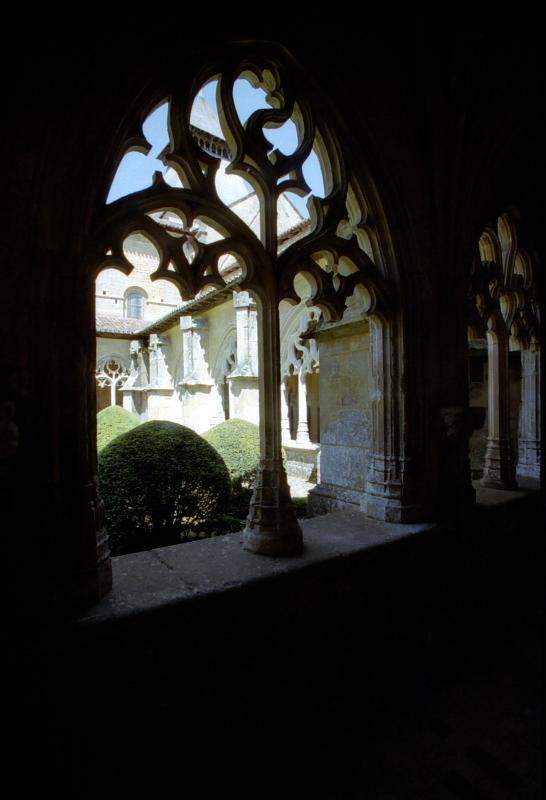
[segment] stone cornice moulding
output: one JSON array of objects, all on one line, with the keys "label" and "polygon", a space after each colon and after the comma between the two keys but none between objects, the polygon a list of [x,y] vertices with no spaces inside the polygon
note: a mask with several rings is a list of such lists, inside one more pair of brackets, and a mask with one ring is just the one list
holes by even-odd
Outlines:
[{"label": "stone cornice moulding", "polygon": [[361,316],[357,319],[343,320],[327,323],[322,323],[316,328],[301,336],[302,339],[314,339],[318,341],[328,341],[337,338],[358,334],[369,333],[370,321],[368,313],[362,312]]}]

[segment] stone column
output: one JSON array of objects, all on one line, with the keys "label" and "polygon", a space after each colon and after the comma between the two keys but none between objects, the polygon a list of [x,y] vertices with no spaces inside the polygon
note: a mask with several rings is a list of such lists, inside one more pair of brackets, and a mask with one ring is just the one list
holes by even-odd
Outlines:
[{"label": "stone column", "polygon": [[149,386],[154,389],[158,388],[163,389],[168,388],[172,388],[172,383],[168,370],[164,350],[168,343],[168,338],[155,334],[150,334],[149,341],[149,363],[150,367],[149,374]]},{"label": "stone column", "polygon": [[229,374],[228,379],[234,417],[247,420],[255,424],[259,424],[258,411],[259,400],[258,373],[257,311],[255,302],[246,291],[234,293],[233,299],[236,315],[236,331],[237,335],[236,358],[236,364]]},{"label": "stone column", "polygon": [[256,304],[247,291],[234,293],[233,302],[236,313],[237,347],[237,362],[235,368],[230,374],[230,378],[237,377],[257,378],[258,374],[258,352],[257,329],[257,317]]},{"label": "stone column", "polygon": [[170,399],[173,395],[174,387],[173,382],[167,367],[165,352],[168,342],[168,337],[164,337],[157,334],[150,334],[148,347],[149,357],[149,382],[147,398],[147,410],[149,419],[168,419],[170,414]]},{"label": "stone column", "polygon": [[520,413],[519,438],[518,442],[519,458],[517,469],[517,476],[540,479],[541,418],[540,417],[540,351],[523,350],[521,354],[522,370],[522,389]]},{"label": "stone column", "polygon": [[441,439],[440,437],[441,452],[438,460],[440,492],[436,510],[436,520],[454,524],[456,529],[464,530],[475,505],[476,493],[471,481],[469,450],[468,443],[472,432],[484,425],[485,409],[481,407],[448,407],[440,410]]},{"label": "stone column", "polygon": [[[82,608],[96,602],[111,590],[112,582],[112,570],[104,517],[104,507],[98,491],[97,467],[96,412],[96,341],[93,297],[95,286],[89,271],[85,295],[78,291],[72,298],[74,318],[79,320],[81,341],[73,331],[69,341],[67,331],[60,331],[64,336],[58,347],[74,348],[79,354],[79,362],[75,371],[68,402],[63,397],[63,411],[67,411],[67,420],[73,422],[74,428],[65,430],[65,437],[70,441],[71,457],[62,464],[66,472],[60,490],[63,519],[60,526],[61,535],[71,529],[65,545],[75,556],[75,570],[73,576],[73,591],[76,602]],[[83,301],[78,309],[75,304],[77,296]]]},{"label": "stone column", "polygon": [[210,411],[211,397],[211,390],[214,382],[210,374],[206,356],[208,348],[208,339],[209,333],[207,320],[187,315],[180,318],[183,341],[183,375],[177,386],[184,390],[182,401],[182,420],[184,424],[201,433],[211,427],[211,415]]},{"label": "stone column", "polygon": [[131,340],[130,349],[130,357],[131,361],[129,377],[121,389],[123,396],[123,407],[130,412],[136,414],[142,420],[146,419],[147,413],[147,396],[149,384],[148,370],[144,354],[144,348],[140,340]]},{"label": "stone column", "polygon": [[485,487],[501,489],[510,489],[516,487],[515,474],[515,467],[510,434],[509,373],[509,338],[501,319],[490,321],[490,328],[487,332],[488,352],[488,438],[485,459],[484,473],[480,484]]},{"label": "stone column", "polygon": [[423,509],[415,497],[415,487],[411,480],[408,468],[410,462],[406,455],[407,435],[405,420],[405,408],[407,400],[401,378],[404,359],[400,328],[396,320],[389,319],[377,313],[370,317],[370,360],[371,364],[370,389],[371,432],[372,438],[365,497],[362,503],[362,510],[373,518],[391,522],[407,522],[422,521]]},{"label": "stone column", "polygon": [[310,444],[309,432],[307,414],[307,387],[306,380],[307,374],[305,370],[301,367],[298,377],[298,417],[297,442],[303,444]]},{"label": "stone column", "polygon": [[272,288],[259,298],[258,317],[258,327],[260,407],[260,459],[244,535],[244,548],[256,553],[272,555],[290,555],[300,553],[303,546],[302,533],[293,509],[281,452],[281,414],[280,325],[276,293]]},{"label": "stone column", "polygon": [[282,442],[291,442],[291,436],[289,414],[287,394],[287,387],[284,375],[281,379],[281,424]]},{"label": "stone column", "polygon": [[183,340],[183,377],[178,385],[211,387],[213,383],[206,359],[206,351],[208,347],[208,337],[209,333],[207,320],[184,315],[180,320]]}]

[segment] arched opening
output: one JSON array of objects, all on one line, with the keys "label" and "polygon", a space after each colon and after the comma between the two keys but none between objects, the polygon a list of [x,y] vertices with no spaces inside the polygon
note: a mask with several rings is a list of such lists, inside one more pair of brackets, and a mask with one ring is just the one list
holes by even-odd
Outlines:
[{"label": "arched opening", "polygon": [[[254,552],[288,554],[301,551],[301,531],[291,507],[285,468],[303,470],[324,496],[325,475],[355,444],[341,432],[354,424],[360,437],[355,469],[330,486],[329,508],[343,507],[347,502],[371,516],[394,521],[418,518],[420,505],[410,498],[407,444],[401,432],[404,402],[398,366],[403,330],[381,240],[387,227],[374,194],[367,198],[345,160],[344,149],[322,115],[317,115],[304,78],[298,71],[285,82],[289,68],[275,48],[265,47],[261,69],[243,57],[240,74],[202,71],[190,98],[180,86],[155,109],[144,124],[148,164],[139,180],[123,188],[122,159],[96,238],[96,261],[103,274],[115,272],[126,285],[122,294],[125,321],[118,331],[129,351],[131,370],[122,390],[124,407],[142,423],[161,420],[179,423],[201,435],[222,421],[245,419],[260,426],[260,459],[245,534],[245,546]],[[333,339],[347,337],[359,370],[347,370],[347,385],[339,384],[342,426],[322,411],[327,382],[319,380],[319,351],[333,331]],[[279,315],[278,300],[308,310],[305,322],[292,335],[293,364],[287,374],[282,362],[283,316]],[[220,354],[220,339],[228,326],[236,328],[235,347]],[[174,288],[179,297],[160,298],[166,305],[159,310],[154,291],[160,284]],[[319,452],[323,431],[336,432],[323,453],[324,474],[320,479]],[[371,374],[356,388],[346,391],[363,365]],[[111,324],[97,330],[105,338],[116,328]],[[283,460],[280,443],[294,451]]]},{"label": "arched opening", "polygon": [[483,413],[482,419],[470,438],[471,477],[486,487],[498,489],[514,489],[518,483],[526,484],[540,477],[540,383],[537,302],[531,260],[525,251],[519,249],[516,224],[509,214],[500,217],[496,227],[490,226],[481,237],[479,251],[471,276],[469,323],[469,394],[471,407],[479,407]]}]

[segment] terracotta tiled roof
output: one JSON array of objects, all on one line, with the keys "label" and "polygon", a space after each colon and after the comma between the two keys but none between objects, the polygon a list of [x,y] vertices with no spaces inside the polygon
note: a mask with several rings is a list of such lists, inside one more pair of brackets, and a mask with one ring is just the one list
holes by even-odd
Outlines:
[{"label": "terracotta tiled roof", "polygon": [[96,328],[97,334],[104,333],[116,334],[125,336],[134,335],[138,333],[151,322],[140,319],[127,318],[112,314],[96,313]]},{"label": "terracotta tiled roof", "polygon": [[146,336],[152,333],[158,333],[166,330],[172,326],[180,316],[191,312],[195,313],[207,310],[221,303],[225,302],[242,279],[242,274],[240,270],[236,270],[232,275],[225,275],[226,286],[209,292],[192,300],[187,301],[156,320],[140,320],[99,313],[96,314],[96,332],[99,336],[115,338],[138,338]]}]

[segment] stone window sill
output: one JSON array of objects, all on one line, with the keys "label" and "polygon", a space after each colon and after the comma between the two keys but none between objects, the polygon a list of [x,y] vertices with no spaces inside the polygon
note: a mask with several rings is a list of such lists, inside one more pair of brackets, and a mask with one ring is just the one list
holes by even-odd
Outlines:
[{"label": "stone window sill", "polygon": [[[374,520],[357,511],[338,511],[301,521],[304,535],[305,548],[302,556],[287,558],[261,557],[242,549],[242,534],[228,534],[220,537],[176,545],[113,558],[114,589],[106,598],[80,618],[79,627],[85,627],[111,623],[122,623],[143,615],[183,606],[229,592],[234,592],[270,581],[279,581],[300,574],[312,575],[314,570],[324,578],[331,572],[372,559],[379,554],[390,556],[389,550],[396,550],[409,542],[437,537],[446,531],[437,523],[407,524],[393,524]],[[495,514],[499,521],[509,506],[519,503],[536,494],[536,483],[516,491],[485,490],[476,483],[478,506],[487,515]]]}]

